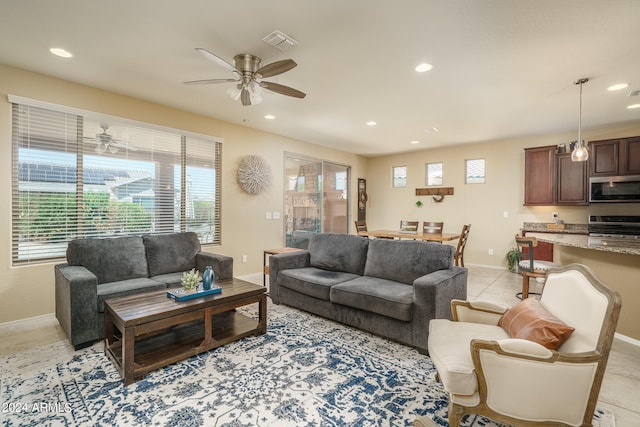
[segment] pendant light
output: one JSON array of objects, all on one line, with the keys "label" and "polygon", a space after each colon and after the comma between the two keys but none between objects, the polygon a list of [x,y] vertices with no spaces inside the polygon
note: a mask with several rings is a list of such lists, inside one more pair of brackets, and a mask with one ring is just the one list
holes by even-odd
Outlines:
[{"label": "pendant light", "polygon": [[571,160],[575,162],[580,162],[588,160],[589,154],[587,148],[584,144],[581,134],[581,128],[582,106],[582,85],[590,80],[587,78],[582,78],[574,82],[574,84],[579,85],[580,90],[579,93],[579,111],[578,134],[578,139],[573,150],[571,154]]}]

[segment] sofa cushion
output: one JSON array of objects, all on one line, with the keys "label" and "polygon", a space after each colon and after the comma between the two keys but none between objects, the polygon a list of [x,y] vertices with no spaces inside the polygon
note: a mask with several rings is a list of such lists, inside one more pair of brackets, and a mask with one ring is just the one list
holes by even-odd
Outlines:
[{"label": "sofa cushion", "polygon": [[164,284],[168,288],[178,287],[182,285],[182,278],[183,272],[176,272],[172,273],[169,273],[150,277],[151,279]]},{"label": "sofa cushion", "polygon": [[452,246],[438,243],[407,240],[374,239],[369,242],[364,275],[381,278],[412,285],[417,278],[436,271],[448,269],[453,267],[453,257],[455,250]]},{"label": "sofa cushion", "polygon": [[96,275],[98,284],[138,278],[148,277],[148,268],[143,241],[139,235],[113,238],[78,239],[70,241],[66,253],[67,263],[72,266],[83,266]]},{"label": "sofa cushion", "polygon": [[335,285],[359,277],[355,274],[336,271],[323,270],[315,267],[307,267],[303,268],[282,270],[278,274],[278,281],[279,285],[312,297],[329,301],[330,288]]},{"label": "sofa cushion", "polygon": [[100,284],[97,287],[97,294],[98,312],[104,312],[104,301],[108,299],[122,297],[130,295],[162,289],[166,289],[165,284],[156,281],[148,278],[138,278],[136,279],[132,279],[113,282]]},{"label": "sofa cushion", "polygon": [[372,312],[399,320],[408,322],[412,320],[413,297],[413,287],[402,283],[373,277],[369,277],[363,276],[331,287],[330,292],[330,298],[331,302]]},{"label": "sofa cushion", "polygon": [[202,249],[196,233],[192,232],[185,233],[161,234],[144,236],[143,238],[149,269],[149,276],[154,276],[169,273],[187,271],[196,267],[196,254]]},{"label": "sofa cushion", "polygon": [[351,273],[358,275],[362,275],[364,271],[364,267],[367,256],[367,250],[369,239],[358,236],[345,234],[322,233],[312,237],[309,244],[310,260],[310,265],[321,269],[328,270]]},{"label": "sofa cushion", "polygon": [[456,322],[445,319],[432,319],[429,323],[428,352],[437,370],[445,389],[453,394],[469,396],[478,391],[478,384],[471,356],[470,344],[472,339],[496,340],[494,341],[510,338],[501,326],[464,322]]}]

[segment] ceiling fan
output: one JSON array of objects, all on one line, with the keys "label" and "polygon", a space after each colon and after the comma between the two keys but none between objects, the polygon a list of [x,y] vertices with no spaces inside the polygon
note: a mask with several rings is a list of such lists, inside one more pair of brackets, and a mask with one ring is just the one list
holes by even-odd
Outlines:
[{"label": "ceiling fan", "polygon": [[109,125],[105,123],[100,123],[100,128],[102,129],[102,133],[97,133],[94,138],[88,137],[83,137],[87,140],[92,141],[97,143],[97,147],[95,148],[95,152],[99,154],[104,154],[107,150],[111,153],[114,154],[118,152],[119,148],[124,148],[133,151],[137,151],[137,148],[129,144],[125,141],[116,139],[111,135],[107,133]]},{"label": "ceiling fan", "polygon": [[281,74],[297,66],[296,62],[291,59],[277,61],[261,67],[261,58],[250,54],[238,54],[233,59],[233,65],[216,55],[203,48],[196,48],[197,51],[207,59],[236,74],[236,79],[208,79],[183,82],[187,85],[192,85],[233,82],[237,84],[228,89],[227,93],[235,100],[239,98],[244,106],[259,104],[262,100],[262,88],[284,95],[303,99],[307,94],[293,88],[272,82],[262,81],[261,79]]}]

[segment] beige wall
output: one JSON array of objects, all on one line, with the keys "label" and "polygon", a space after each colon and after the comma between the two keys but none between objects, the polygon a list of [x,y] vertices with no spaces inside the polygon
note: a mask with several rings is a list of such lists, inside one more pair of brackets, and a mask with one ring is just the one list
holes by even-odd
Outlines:
[{"label": "beige wall", "polygon": [[[568,143],[577,135],[570,133],[555,135],[542,135],[526,138],[492,141],[378,157],[370,159],[367,187],[369,196],[367,219],[369,228],[397,228],[401,219],[444,221],[445,232],[459,232],[465,223],[472,224],[470,236],[464,256],[470,263],[502,267],[506,266],[505,255],[513,243],[513,237],[519,230],[524,222],[552,222],[551,213],[556,210],[566,223],[586,224],[589,212],[621,212],[633,209],[640,214],[640,204],[609,204],[585,207],[568,206],[523,207],[524,193],[524,148]],[[425,163],[443,162],[443,187],[454,187],[454,195],[445,197],[441,203],[435,203],[430,196],[415,196],[415,188],[425,187]],[[582,131],[587,140],[595,140],[626,136],[640,135],[640,122],[602,129]],[[464,184],[465,159],[485,158],[486,164],[486,184]],[[407,165],[407,188],[391,188],[391,167]],[[417,199],[423,202],[422,208],[415,205]],[[488,249],[494,249],[494,256],[488,255]],[[508,218],[504,218],[504,212],[508,212]]]},{"label": "beige wall", "polygon": [[[283,211],[283,152],[298,153],[351,166],[352,170],[351,188],[355,191],[358,178],[366,175],[367,158],[259,131],[140,100],[0,65],[0,160],[0,200],[4,200],[0,212],[0,254],[0,323],[54,312],[54,296],[53,263],[32,266],[12,267],[11,262],[11,110],[6,94],[11,94],[63,105],[223,138],[222,213],[223,235],[222,246],[208,248],[215,252],[234,257],[234,275],[241,275],[262,271],[262,249],[283,246],[282,220],[264,220],[266,211]],[[273,175],[272,188],[260,196],[250,196],[240,190],[235,180],[235,170],[242,157],[248,154],[256,154],[265,157],[271,166]],[[242,255],[247,255],[248,263],[241,263]],[[355,203],[350,210],[355,215]]]},{"label": "beige wall", "polygon": [[[369,228],[397,228],[401,219],[444,221],[444,232],[459,232],[465,222],[472,225],[465,253],[465,263],[493,266],[499,268],[506,268],[505,254],[514,244],[514,236],[525,222],[552,222],[551,213],[556,210],[565,222],[586,224],[590,213],[612,213],[633,212],[640,216],[640,204],[603,204],[584,207],[523,207],[524,169],[524,148],[569,143],[577,135],[570,133],[557,135],[542,135],[531,137],[454,146],[374,158],[370,160],[367,186],[369,197],[367,220]],[[640,256],[621,255],[585,250],[567,252],[565,248],[558,248],[553,256],[558,263],[579,262],[592,266],[602,280],[623,295],[623,307],[618,331],[640,341],[640,312],[631,308],[636,301],[640,301]],[[445,197],[441,203],[435,203],[429,196],[415,197],[416,187],[425,187],[425,166],[427,162],[443,162],[443,187],[454,187],[454,195]],[[595,140],[640,135],[640,121],[629,124],[582,132],[586,140]],[[464,184],[464,159],[486,158],[486,184]],[[391,189],[391,167],[404,165],[408,167],[408,187],[403,189]],[[414,204],[419,198],[424,205],[419,208]],[[494,250],[494,256],[488,254],[489,248]],[[504,218],[503,212],[508,212],[508,218]]]},{"label": "beige wall", "polygon": [[[293,152],[352,166],[351,189],[355,192],[358,177],[366,177],[369,196],[367,217],[370,228],[396,228],[400,219],[444,220],[446,232],[459,231],[464,223],[472,223],[471,235],[465,255],[467,262],[503,268],[506,264],[504,256],[513,243],[513,237],[524,221],[550,221],[552,211],[559,211],[561,219],[571,223],[586,223],[587,213],[609,210],[620,213],[631,205],[579,207],[542,207],[530,208],[522,206],[524,157],[523,148],[569,142],[576,136],[572,133],[487,142],[380,157],[370,159],[267,133],[128,97],[0,65],[0,158],[4,165],[0,170],[0,199],[5,200],[0,212],[0,260],[0,323],[54,312],[53,263],[31,266],[15,267],[11,266],[11,111],[5,95],[12,94],[223,138],[223,245],[209,249],[234,257],[234,273],[240,275],[262,271],[262,248],[282,246],[282,221],[264,220],[266,211],[283,211],[283,152]],[[621,292],[626,306],[640,299],[640,290],[633,281],[640,271],[637,257],[609,255],[587,251],[568,254],[557,250],[560,263],[570,260],[594,265],[597,273],[608,283]],[[250,196],[240,191],[235,181],[235,169],[242,156],[256,153],[269,160],[274,178],[270,191],[260,196]],[[428,197],[420,197],[424,204],[420,209],[415,206],[415,188],[424,186],[425,162],[444,162],[444,186],[454,186],[455,195],[446,197],[442,203],[435,203]],[[464,159],[486,158],[487,184],[464,185]],[[640,122],[584,132],[586,138],[592,140],[640,134]],[[408,165],[408,188],[391,189],[391,166]],[[623,323],[640,325],[640,315],[623,308]],[[622,332],[640,340],[637,328],[623,326]],[[613,273],[623,268],[622,283]],[[241,262],[242,254],[249,256],[246,265]],[[349,209],[355,218],[355,203]],[[489,248],[494,250],[493,257],[487,254]]]}]

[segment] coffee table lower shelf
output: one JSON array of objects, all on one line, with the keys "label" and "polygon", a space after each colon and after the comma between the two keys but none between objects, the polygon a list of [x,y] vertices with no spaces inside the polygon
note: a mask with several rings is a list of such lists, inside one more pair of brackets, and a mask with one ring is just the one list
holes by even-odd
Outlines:
[{"label": "coffee table lower shelf", "polygon": [[149,372],[209,350],[216,348],[245,337],[261,334],[257,327],[257,320],[243,315],[235,311],[230,311],[212,315],[213,337],[207,341],[204,336],[204,321],[198,321],[174,326],[160,333],[150,334],[137,337],[134,346],[134,352],[133,371],[131,376],[125,374],[122,353],[122,340],[118,339],[106,346],[105,351],[108,356],[122,375],[125,385],[142,379]]}]

